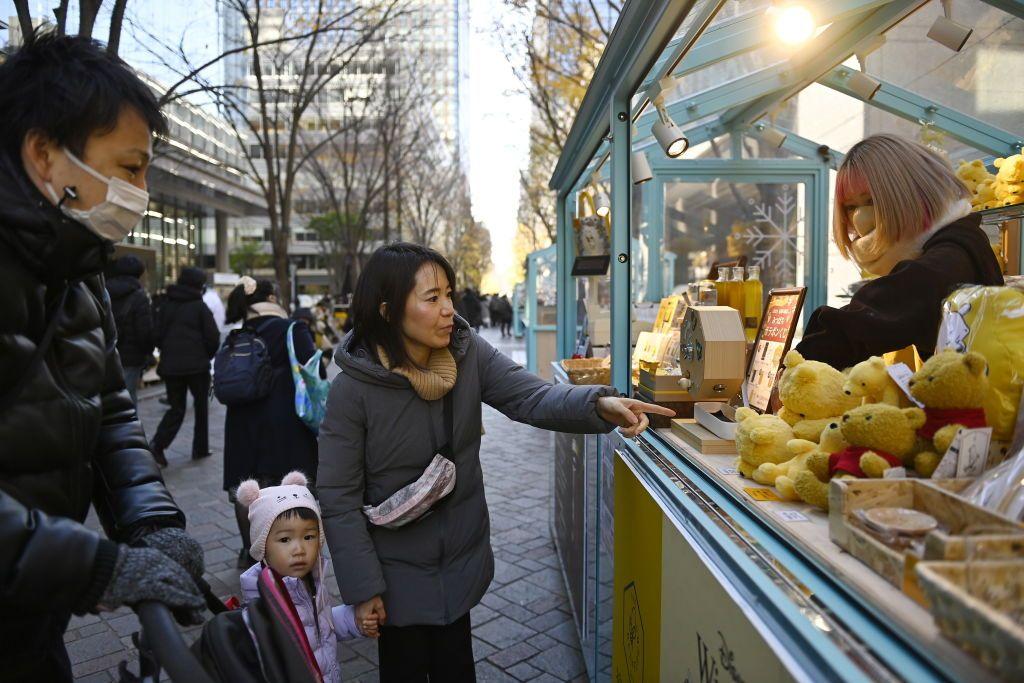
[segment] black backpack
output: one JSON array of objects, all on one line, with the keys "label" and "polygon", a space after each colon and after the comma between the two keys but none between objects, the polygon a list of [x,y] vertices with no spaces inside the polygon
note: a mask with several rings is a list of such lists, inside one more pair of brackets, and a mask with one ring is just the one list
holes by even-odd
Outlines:
[{"label": "black backpack", "polygon": [[230,332],[226,340],[215,356],[213,388],[214,394],[221,403],[227,406],[242,405],[258,401],[270,395],[272,380],[272,369],[269,351],[265,343],[260,337],[257,330],[245,326]]}]

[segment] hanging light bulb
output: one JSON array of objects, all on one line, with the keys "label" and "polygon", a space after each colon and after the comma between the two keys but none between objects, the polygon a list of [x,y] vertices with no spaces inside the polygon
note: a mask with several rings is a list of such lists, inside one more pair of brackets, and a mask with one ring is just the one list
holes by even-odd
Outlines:
[{"label": "hanging light bulb", "polygon": [[610,214],[611,206],[610,198],[604,191],[601,183],[599,177],[595,174],[592,179],[592,190],[594,197],[594,205],[596,215],[603,218]]},{"label": "hanging light bulb", "polygon": [[798,3],[784,3],[782,4],[773,4],[768,11],[771,17],[771,21],[774,33],[781,42],[788,45],[800,45],[809,40],[814,34],[816,27],[816,22],[810,10]]},{"label": "hanging light bulb", "polygon": [[652,132],[668,157],[677,158],[683,154],[689,147],[689,142],[685,135],[668,114],[662,102],[655,104],[659,120],[652,125]]},{"label": "hanging light bulb", "polygon": [[653,175],[649,162],[645,153],[641,151],[632,152],[631,169],[632,180],[635,185],[639,185],[652,179]]}]

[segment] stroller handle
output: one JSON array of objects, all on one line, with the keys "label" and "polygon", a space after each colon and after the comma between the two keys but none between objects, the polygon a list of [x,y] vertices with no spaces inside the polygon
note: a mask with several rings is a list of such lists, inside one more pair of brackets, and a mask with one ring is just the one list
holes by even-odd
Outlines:
[{"label": "stroller handle", "polygon": [[147,641],[160,665],[165,669],[172,680],[181,683],[214,683],[187,646],[179,631],[167,606],[156,601],[147,601],[137,604],[136,611]]}]

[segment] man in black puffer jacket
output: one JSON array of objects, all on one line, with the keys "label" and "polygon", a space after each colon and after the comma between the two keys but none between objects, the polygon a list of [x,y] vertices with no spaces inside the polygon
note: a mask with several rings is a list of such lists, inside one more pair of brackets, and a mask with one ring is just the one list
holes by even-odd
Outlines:
[{"label": "man in black puffer jacket", "polygon": [[[151,90],[122,62],[90,39],[27,35],[25,46],[0,65],[0,304],[0,641],[3,652],[0,678],[9,681],[72,681],[72,671],[62,636],[71,615],[156,600],[175,608],[181,619],[193,620],[204,603],[194,581],[203,571],[202,547],[184,533],[185,518],[166,488],[148,447],[125,383],[116,346],[116,332],[102,273],[113,244],[131,231],[148,204],[145,175],[152,153],[152,137],[166,128]],[[82,525],[94,505],[107,537]]]},{"label": "man in black puffer jacket", "polygon": [[192,267],[184,267],[179,275],[177,283],[169,286],[159,314],[157,343],[161,350],[158,372],[165,382],[170,406],[161,421],[151,445],[154,456],[161,466],[168,465],[163,451],[170,446],[180,428],[186,414],[186,392],[192,393],[195,415],[192,449],[192,460],[208,456],[208,399],[210,383],[210,361],[216,353],[219,345],[219,332],[212,313],[202,300],[206,277],[202,270]]},{"label": "man in black puffer jacket", "polygon": [[127,255],[115,260],[111,265],[105,285],[111,299],[111,307],[117,330],[117,348],[123,366],[125,381],[133,402],[137,404],[137,391],[141,378],[154,347],[153,315],[150,300],[140,280],[145,270],[143,262],[135,256]]}]

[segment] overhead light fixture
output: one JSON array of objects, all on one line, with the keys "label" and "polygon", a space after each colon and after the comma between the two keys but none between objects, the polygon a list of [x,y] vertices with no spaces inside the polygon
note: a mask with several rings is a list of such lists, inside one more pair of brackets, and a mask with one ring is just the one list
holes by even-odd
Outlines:
[{"label": "overhead light fixture", "polygon": [[880,89],[881,83],[861,71],[851,69],[849,73],[848,84],[849,88],[861,99],[865,101],[872,100]]},{"label": "overhead light fixture", "polygon": [[799,3],[787,3],[773,4],[768,10],[773,30],[777,38],[786,45],[799,45],[805,43],[813,36],[817,26],[813,15],[808,8]]},{"label": "overhead light fixture", "polygon": [[649,162],[645,153],[641,151],[632,152],[631,167],[631,174],[634,185],[639,185],[652,179],[653,175]]},{"label": "overhead light fixture", "polygon": [[763,123],[759,123],[754,127],[758,132],[759,137],[772,147],[780,149],[787,139],[787,134],[772,126]]},{"label": "overhead light fixture", "polygon": [[685,135],[674,122],[668,114],[663,103],[659,102],[655,104],[659,119],[652,127],[652,132],[668,157],[673,158],[678,158],[689,148],[689,142]]},{"label": "overhead light fixture", "polygon": [[952,0],[941,0],[944,15],[937,18],[927,33],[927,37],[956,52],[960,52],[973,32],[973,28],[961,24],[952,20]]}]

